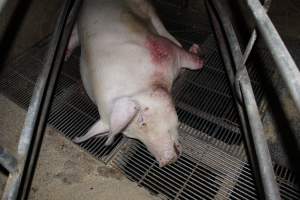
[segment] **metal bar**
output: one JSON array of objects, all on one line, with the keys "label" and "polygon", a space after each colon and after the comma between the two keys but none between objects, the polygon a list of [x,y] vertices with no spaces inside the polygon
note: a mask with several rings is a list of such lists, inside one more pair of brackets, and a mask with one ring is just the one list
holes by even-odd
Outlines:
[{"label": "metal bar", "polygon": [[249,8],[256,22],[257,30],[261,33],[262,38],[270,52],[277,66],[281,76],[283,79],[299,111],[300,111],[300,73],[293,59],[288,51],[276,29],[272,23],[266,12],[264,8],[258,0],[245,0],[245,2]]},{"label": "metal bar", "polygon": [[[55,65],[55,62],[61,62],[62,58],[57,52],[57,50],[61,41],[62,35],[73,0],[69,0],[64,2],[63,6],[57,21],[56,26],[44,65],[43,71],[40,75],[33,92],[32,98],[28,110],[21,135],[18,147],[18,172],[10,174],[4,191],[2,199],[7,200],[11,200],[19,198],[21,193],[25,194],[28,188],[24,188],[25,179],[28,171],[32,174],[34,166],[31,164],[38,154],[39,147],[43,138],[42,129],[45,125],[45,118],[47,109],[49,105],[56,79],[60,67],[59,63]],[[26,196],[21,195],[24,199]]]},{"label": "metal bar", "polygon": [[14,156],[13,156],[5,149],[0,146],[0,165],[4,167],[9,173],[12,173],[16,171],[17,169],[17,161]]},{"label": "metal bar", "polygon": [[52,101],[52,98],[56,84],[58,75],[60,71],[62,63],[64,56],[65,49],[67,46],[69,37],[70,37],[77,13],[78,13],[81,2],[81,0],[76,0],[78,1],[73,1],[73,6],[71,10],[72,3],[70,5],[66,17],[62,19],[61,23],[63,23],[63,29],[61,33],[61,37],[57,48],[49,81],[47,87],[46,94],[43,105],[42,104],[41,114],[37,128],[36,133],[36,138],[33,144],[32,150],[30,154],[28,160],[28,170],[24,173],[23,178],[24,179],[20,197],[22,199],[26,199],[29,192],[32,179],[34,175],[34,172],[37,160],[45,131],[48,116],[48,112]]},{"label": "metal bar", "polygon": [[276,177],[274,172],[271,158],[270,154],[266,140],[264,136],[264,131],[262,123],[259,117],[260,117],[259,112],[249,77],[247,75],[242,78],[240,82],[244,102],[250,126],[251,132],[256,134],[252,134],[252,138],[257,158],[257,164],[259,168],[262,183],[265,194],[266,199],[270,199],[274,200],[276,199],[280,199],[280,195],[276,181]]},{"label": "metal bar", "polygon": [[[231,60],[231,56],[226,43],[225,37],[221,29],[221,27],[216,16],[216,15],[213,10],[211,5],[207,2],[208,13],[209,11],[210,18],[212,22],[218,42],[225,67],[226,70],[230,79],[229,79],[232,90],[234,91],[234,76],[233,67],[232,69],[233,64]],[[248,125],[245,119],[246,115],[243,109],[239,103],[238,105],[238,100],[236,95],[232,96],[234,97],[238,110],[242,126],[243,132],[245,135],[249,135],[247,127]]]},{"label": "metal bar", "polygon": [[[254,29],[251,34],[251,36],[246,48],[246,49],[243,56],[243,64],[246,64],[246,62],[250,54],[252,49],[253,49],[254,44],[257,38],[257,33],[255,29]],[[268,9],[269,10],[272,0],[265,0],[263,6],[267,13]]]},{"label": "metal bar", "polygon": [[[265,199],[280,199],[279,191],[276,182],[270,155],[266,141],[264,137],[263,126],[261,121],[251,85],[250,79],[243,63],[243,57],[238,41],[231,23],[229,18],[223,6],[221,5],[222,1],[211,0],[217,12],[220,16],[219,19],[221,23],[228,41],[228,45],[232,54],[233,62],[236,69],[241,66],[243,67],[242,77],[239,82],[241,90],[242,99],[246,108],[245,111],[238,105],[239,114],[242,118],[243,129],[246,129],[247,125],[245,119],[246,115],[249,121],[249,126],[252,134],[248,134],[248,131],[246,132],[245,137],[248,148],[251,151],[250,156],[251,161],[258,170],[255,175],[256,175],[256,179],[261,181],[261,185],[263,190]],[[225,57],[225,65],[229,65],[230,56],[227,50],[224,49],[228,47],[223,38],[221,43],[219,43],[220,47],[225,55],[221,55]],[[218,39],[221,33],[223,34],[219,28]],[[214,25],[215,26],[217,20],[215,16]],[[232,69],[230,69],[230,75],[232,78]],[[210,13],[214,13],[211,7],[210,9]],[[232,85],[235,81],[230,81]],[[227,66],[226,69],[230,68],[230,66]]]},{"label": "metal bar", "polygon": [[5,6],[7,2],[7,0],[0,0],[0,15],[2,13],[3,9]]},{"label": "metal bar", "polygon": [[[242,65],[238,67],[238,70],[236,74],[235,81],[235,85],[237,91],[239,87],[239,81],[241,78],[242,77],[243,65],[245,65],[248,58],[252,50],[254,45],[257,38],[257,33],[255,29],[254,29],[252,33],[249,41],[246,47],[242,60]],[[271,4],[272,0],[265,0],[264,3],[264,7],[267,12]],[[240,92],[239,91],[238,95],[240,102],[242,101]]]}]

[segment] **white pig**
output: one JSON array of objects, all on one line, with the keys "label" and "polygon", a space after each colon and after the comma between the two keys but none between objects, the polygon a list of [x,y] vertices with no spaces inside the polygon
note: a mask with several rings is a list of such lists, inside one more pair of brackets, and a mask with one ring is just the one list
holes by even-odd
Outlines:
[{"label": "white pig", "polygon": [[203,60],[196,55],[199,47],[195,45],[191,46],[190,52],[186,52],[181,45],[166,29],[158,17],[149,1],[143,0],[84,0],[78,20],[71,37],[66,55],[68,57],[76,46],[81,45],[80,70],[83,83],[88,95],[98,107],[101,119],[94,124],[84,136],[75,138],[74,141],[78,143],[97,135],[108,137],[105,145],[110,145],[115,136],[121,132],[128,137],[137,139],[144,143],[149,151],[153,154],[161,167],[176,161],[181,152],[181,146],[178,140],[178,119],[170,93],[171,87],[181,68],[197,70],[203,67]]}]

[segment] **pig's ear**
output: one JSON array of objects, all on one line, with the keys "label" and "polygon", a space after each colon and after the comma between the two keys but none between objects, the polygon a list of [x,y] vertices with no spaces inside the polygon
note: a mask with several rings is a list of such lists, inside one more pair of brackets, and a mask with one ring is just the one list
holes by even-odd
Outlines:
[{"label": "pig's ear", "polygon": [[109,129],[108,125],[107,125],[100,120],[99,120],[95,122],[85,135],[84,135],[80,137],[75,137],[72,142],[79,143],[83,142],[97,135],[101,136],[105,136],[109,134]]},{"label": "pig's ear", "polygon": [[128,97],[123,97],[117,100],[116,100],[111,111],[110,118],[110,133],[106,142],[105,145],[110,145],[116,135],[126,128],[127,126],[135,116],[139,109],[139,106],[137,102],[132,99]]}]

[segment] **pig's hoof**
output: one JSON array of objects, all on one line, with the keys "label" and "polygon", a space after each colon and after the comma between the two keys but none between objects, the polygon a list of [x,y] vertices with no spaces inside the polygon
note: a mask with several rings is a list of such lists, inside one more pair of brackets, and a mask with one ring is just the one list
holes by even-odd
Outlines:
[{"label": "pig's hoof", "polygon": [[109,146],[113,143],[114,139],[115,138],[109,137],[108,138],[104,145],[107,146]]},{"label": "pig's hoof", "polygon": [[194,43],[190,48],[189,51],[190,52],[194,54],[198,54],[196,55],[200,54],[200,49],[199,45],[198,45]]},{"label": "pig's hoof", "polygon": [[77,144],[82,142],[81,137],[75,137],[72,141]]},{"label": "pig's hoof", "polygon": [[71,56],[71,52],[72,53],[68,48],[65,52],[64,61],[67,62]]}]

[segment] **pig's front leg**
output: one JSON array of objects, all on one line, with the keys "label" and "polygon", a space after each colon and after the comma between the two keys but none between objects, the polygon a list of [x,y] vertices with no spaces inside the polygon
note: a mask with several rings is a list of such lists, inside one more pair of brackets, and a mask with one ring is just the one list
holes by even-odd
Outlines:
[{"label": "pig's front leg", "polygon": [[98,121],[94,123],[85,135],[79,137],[75,137],[72,142],[79,143],[83,142],[97,135],[100,136],[108,136],[110,134],[109,130],[109,126],[102,121],[100,120],[98,120]]},{"label": "pig's front leg", "polygon": [[203,58],[201,55],[200,49],[199,45],[195,44],[194,44],[190,47],[189,52],[188,52],[182,49],[178,49],[179,53],[180,67],[185,68],[192,70],[198,70],[202,68],[204,64]]},{"label": "pig's front leg", "polygon": [[67,61],[70,57],[75,48],[79,46],[79,38],[77,24],[75,24],[72,31],[68,44],[67,48],[65,52],[65,59],[63,60]]},{"label": "pig's front leg", "polygon": [[193,70],[197,70],[202,68],[204,63],[202,56],[198,55],[200,49],[198,45],[194,44],[190,48],[189,52],[182,48],[176,45],[169,40],[165,38],[156,36],[152,36],[147,38],[146,45],[147,49],[149,49],[151,57],[151,61],[154,63],[158,70],[158,71],[162,71],[162,69],[166,69],[166,66],[172,67],[174,71],[174,74],[176,74],[180,68],[185,68]]}]

